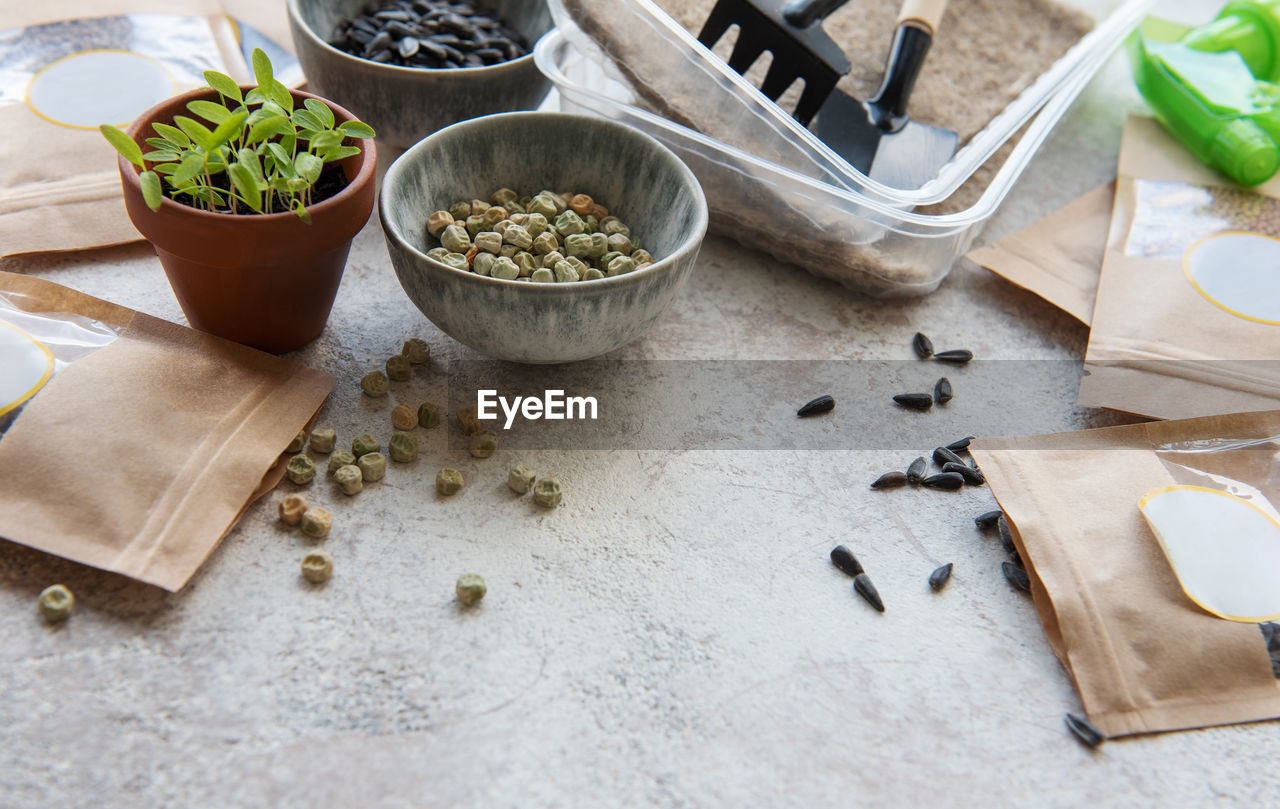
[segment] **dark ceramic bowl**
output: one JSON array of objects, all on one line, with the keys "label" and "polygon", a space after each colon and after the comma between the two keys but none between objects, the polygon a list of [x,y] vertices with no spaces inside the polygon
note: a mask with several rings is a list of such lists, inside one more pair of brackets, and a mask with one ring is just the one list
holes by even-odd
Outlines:
[{"label": "dark ceramic bowl", "polygon": [[[480,68],[420,69],[383,64],[352,56],[328,44],[328,39],[340,19],[358,14],[374,0],[287,0],[291,35],[310,91],[341,104],[375,129],[381,142],[403,148],[444,127],[461,120],[500,112],[535,109],[549,92],[550,82],[536,67],[531,53],[511,61]],[[554,25],[544,0],[487,0],[479,5],[490,8],[512,29],[526,37],[531,50],[538,39]]]},{"label": "dark ceramic bowl", "polygon": [[[520,112],[489,116],[456,124],[424,139],[401,156],[387,170],[379,196],[379,212],[392,262],[405,292],[432,322],[461,342],[495,358],[526,363],[561,363],[599,356],[630,342],[651,326],[669,306],[694,265],[707,228],[708,214],[704,193],[691,171],[665,146],[635,129],[604,119],[550,112]],[[630,226],[657,261],[625,275],[568,283],[540,283],[501,280],[450,267],[425,256],[436,242],[425,230],[428,215],[457,201],[488,197],[501,186],[529,195],[544,189],[588,194]]]}]

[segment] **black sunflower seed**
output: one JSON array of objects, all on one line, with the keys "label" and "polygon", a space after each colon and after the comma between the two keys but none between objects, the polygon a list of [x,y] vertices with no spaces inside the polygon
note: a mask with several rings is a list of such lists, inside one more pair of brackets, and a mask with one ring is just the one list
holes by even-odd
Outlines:
[{"label": "black sunflower seed", "polygon": [[948,463],[954,463],[964,465],[964,460],[953,451],[945,447],[937,447],[933,452],[933,460],[940,467]]},{"label": "black sunflower seed", "polygon": [[929,585],[933,591],[937,592],[944,588],[948,582],[952,572],[953,567],[953,563],[948,563],[939,567],[932,572],[929,577]]},{"label": "black sunflower seed", "polygon": [[1012,538],[1010,526],[1002,513],[997,519],[997,524],[1002,546],[1006,552],[1011,554],[1016,552],[1016,546]]},{"label": "black sunflower seed", "polygon": [[910,408],[920,410],[927,410],[931,408],[933,404],[933,400],[931,395],[927,393],[909,393],[894,395],[893,400],[900,405]]},{"label": "black sunflower seed", "polygon": [[397,49],[402,58],[409,59],[416,55],[420,48],[420,43],[416,38],[410,37],[404,37],[398,44]]},{"label": "black sunflower seed", "polygon": [[960,474],[968,485],[981,485],[986,481],[980,470],[963,463],[946,462],[942,468],[943,472]]},{"label": "black sunflower seed", "polygon": [[973,355],[972,351],[962,349],[960,350],[950,350],[937,353],[933,355],[934,360],[956,364],[964,364],[973,359]]},{"label": "black sunflower seed", "polygon": [[920,358],[924,359],[929,357],[933,354],[934,348],[932,341],[924,333],[917,332],[914,337],[912,343],[914,351]]},{"label": "black sunflower seed", "polygon": [[907,484],[907,476],[903,472],[897,471],[893,471],[884,474],[871,484],[869,488],[876,489],[881,489],[901,487]]},{"label": "black sunflower seed", "polygon": [[927,467],[927,461],[922,455],[912,462],[907,471],[906,476],[909,483],[915,484],[919,484],[923,481]]},{"label": "black sunflower seed", "polygon": [[866,573],[859,573],[855,578],[853,584],[853,589],[857,593],[879,612],[883,613],[885,609],[883,602],[876,588],[869,578]]},{"label": "black sunflower seed", "polygon": [[1106,737],[1085,718],[1067,712],[1065,716],[1065,722],[1068,728],[1077,739],[1089,748],[1096,748],[1104,742]]},{"label": "black sunflower seed", "polygon": [[938,404],[944,404],[950,401],[953,397],[953,389],[951,383],[946,377],[942,377],[936,383],[934,389],[934,398]]},{"label": "black sunflower seed", "polygon": [[1012,586],[1024,592],[1030,592],[1030,582],[1027,572],[1022,568],[1012,562],[1007,561],[1002,563],[1001,568],[1004,576]]},{"label": "black sunflower seed", "polygon": [[861,564],[847,547],[843,545],[837,545],[830,553],[830,557],[833,565],[850,576],[856,576],[863,573],[864,570]]},{"label": "black sunflower seed", "polygon": [[959,451],[967,450],[974,436],[967,436],[963,438],[952,442],[946,445],[946,448],[958,453]]},{"label": "black sunflower seed", "polygon": [[924,478],[921,484],[926,487],[945,490],[957,490],[963,487],[965,483],[965,479],[962,475],[952,472],[945,472]]},{"label": "black sunflower seed", "polygon": [[829,412],[833,410],[835,405],[834,399],[829,395],[823,395],[808,402],[801,407],[797,412],[797,416],[804,417]]},{"label": "black sunflower seed", "polygon": [[986,530],[994,527],[999,519],[1004,513],[998,509],[979,514],[975,519],[975,525],[980,529]]}]

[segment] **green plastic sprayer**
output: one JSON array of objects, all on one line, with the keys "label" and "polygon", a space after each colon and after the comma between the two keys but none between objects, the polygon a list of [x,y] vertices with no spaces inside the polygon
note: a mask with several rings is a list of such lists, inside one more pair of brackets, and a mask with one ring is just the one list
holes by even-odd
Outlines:
[{"label": "green plastic sprayer", "polygon": [[1161,123],[1201,160],[1244,185],[1255,185],[1268,180],[1280,167],[1280,86],[1275,83],[1280,77],[1280,0],[1236,0],[1227,4],[1214,21],[1192,29],[1151,18],[1129,40],[1130,65],[1141,93]]}]

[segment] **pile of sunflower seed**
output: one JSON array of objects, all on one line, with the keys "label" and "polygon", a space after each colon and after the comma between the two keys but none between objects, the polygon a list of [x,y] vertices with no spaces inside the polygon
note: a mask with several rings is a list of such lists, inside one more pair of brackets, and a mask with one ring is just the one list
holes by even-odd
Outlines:
[{"label": "pile of sunflower seed", "polygon": [[507,27],[494,13],[465,2],[449,2],[445,0],[394,0],[389,3],[368,6],[366,11],[354,17],[340,20],[329,39],[329,44],[351,55],[377,62],[415,68],[468,68],[489,66],[521,57],[529,52],[527,41],[523,36]]}]

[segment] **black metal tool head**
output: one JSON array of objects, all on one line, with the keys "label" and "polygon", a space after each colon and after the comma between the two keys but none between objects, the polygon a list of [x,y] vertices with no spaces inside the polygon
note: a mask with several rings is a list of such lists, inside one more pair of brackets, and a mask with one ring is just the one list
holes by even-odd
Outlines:
[{"label": "black metal tool head", "polygon": [[[806,127],[841,77],[850,71],[850,62],[843,52],[822,28],[818,11],[829,11],[845,2],[796,2],[792,0],[717,0],[698,37],[699,41],[711,49],[733,25],[740,30],[728,63],[737,73],[745,74],[765,51],[771,52],[772,60],[760,90],[774,102],[798,79],[804,81],[804,89],[792,116]],[[795,13],[797,6],[811,13],[802,15],[810,23],[802,27],[789,22],[788,16],[799,19]]]}]

